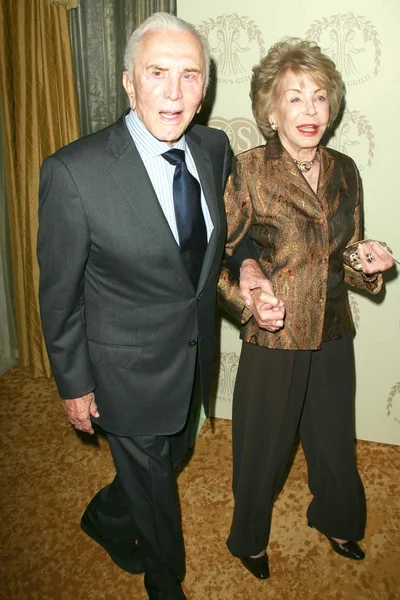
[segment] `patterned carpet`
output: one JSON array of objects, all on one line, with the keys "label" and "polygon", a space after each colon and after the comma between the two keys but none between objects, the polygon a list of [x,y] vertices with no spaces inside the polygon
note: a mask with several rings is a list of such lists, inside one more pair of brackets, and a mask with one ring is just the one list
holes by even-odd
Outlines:
[{"label": "patterned carpet", "polygon": [[[199,436],[193,458],[179,478],[187,556],[187,575],[183,586],[189,600],[400,600],[400,447],[364,442],[358,444],[359,465],[366,489],[368,505],[368,527],[363,546],[368,554],[365,561],[356,563],[337,556],[322,535],[306,526],[305,513],[310,497],[306,482],[305,462],[301,449],[297,454],[287,482],[275,505],[270,551],[271,580],[256,581],[225,548],[232,507],[230,484],[230,421],[217,420],[205,424]],[[79,526],[80,516],[92,495],[113,477],[113,468],[107,445],[102,437],[87,441],[77,435],[67,423],[52,381],[31,380],[26,370],[15,367],[0,378],[1,449],[0,456],[1,521],[0,538],[0,600],[146,600],[142,576],[130,576],[112,563],[105,551],[82,533]]]}]

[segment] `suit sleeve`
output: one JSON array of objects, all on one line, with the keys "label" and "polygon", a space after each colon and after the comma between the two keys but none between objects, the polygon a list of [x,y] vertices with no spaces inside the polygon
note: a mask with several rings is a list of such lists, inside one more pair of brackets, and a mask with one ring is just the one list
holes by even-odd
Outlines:
[{"label": "suit sleeve", "polygon": [[46,159],[41,169],[39,193],[39,223],[37,253],[40,271],[39,286],[39,300],[43,332],[52,369],[61,398],[77,398],[95,389],[95,383],[89,358],[85,324],[85,306],[84,283],[85,268],[89,255],[91,243],[89,228],[87,219],[78,189],[66,165],[58,158],[53,156]]},{"label": "suit sleeve", "polygon": [[243,261],[247,259],[254,259],[255,261],[259,261],[259,256],[252,240],[247,236],[242,240],[242,241],[232,256],[226,256],[224,264],[229,271],[231,276],[234,280],[239,281],[240,277],[240,268]]},{"label": "suit sleeve", "polygon": [[[381,289],[383,284],[383,274],[378,274],[375,278],[370,279],[361,272],[355,270],[351,267],[345,264],[344,263],[345,279],[346,283],[350,286],[360,288],[376,295]],[[364,235],[363,226],[362,188],[361,182],[358,170],[354,162],[352,160],[352,165],[355,172],[356,180],[357,183],[356,188],[357,199],[353,217],[355,225],[355,230],[349,244],[362,240]]]}]

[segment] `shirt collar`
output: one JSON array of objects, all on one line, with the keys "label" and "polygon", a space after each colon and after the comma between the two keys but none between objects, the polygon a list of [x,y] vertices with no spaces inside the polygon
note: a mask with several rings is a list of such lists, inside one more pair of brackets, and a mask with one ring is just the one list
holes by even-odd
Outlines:
[{"label": "shirt collar", "polygon": [[[127,126],[133,140],[140,154],[143,159],[151,159],[161,155],[162,154],[171,149],[171,148],[167,143],[159,141],[149,132],[134,110],[131,110],[125,118]],[[186,151],[186,142],[185,135],[183,135],[174,147]]]}]

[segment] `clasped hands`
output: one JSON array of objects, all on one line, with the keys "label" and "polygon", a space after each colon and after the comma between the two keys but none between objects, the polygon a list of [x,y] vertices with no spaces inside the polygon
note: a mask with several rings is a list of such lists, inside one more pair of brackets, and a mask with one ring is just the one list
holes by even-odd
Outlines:
[{"label": "clasped hands", "polygon": [[[243,300],[252,312],[260,327],[274,333],[283,327],[285,314],[285,308],[282,301],[275,296],[272,285],[262,272],[257,262],[251,259],[246,259],[242,264],[240,274],[240,293]],[[91,392],[81,397],[63,400],[63,405],[70,423],[78,430],[92,435],[94,432],[90,417],[98,418],[100,416],[96,405],[94,393]]]},{"label": "clasped hands", "polygon": [[[285,307],[282,301],[275,296],[272,284],[265,276],[257,262],[252,259],[245,259],[242,264],[240,271],[240,294],[247,307],[250,309],[260,328],[273,333],[278,331],[284,326],[285,312]],[[94,393],[90,392],[82,397],[63,400],[63,405],[69,421],[76,429],[90,434],[94,433],[90,417],[99,417],[99,413],[96,405]],[[359,253],[364,272],[369,273],[386,270],[393,265],[393,260],[378,246],[372,242],[359,245]],[[376,260],[372,263],[365,258],[370,251]]]},{"label": "clasped hands", "polygon": [[285,313],[285,307],[282,301],[275,296],[272,284],[265,276],[257,262],[252,259],[247,259],[242,262],[240,273],[240,295],[246,305],[251,311],[259,326],[259,327],[268,331],[274,333],[281,329],[284,325]]}]

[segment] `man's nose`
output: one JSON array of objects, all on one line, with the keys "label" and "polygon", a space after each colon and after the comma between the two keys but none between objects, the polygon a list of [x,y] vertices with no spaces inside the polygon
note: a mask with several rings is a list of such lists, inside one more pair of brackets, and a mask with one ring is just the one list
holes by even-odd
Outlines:
[{"label": "man's nose", "polygon": [[182,92],[181,81],[180,77],[169,77],[166,85],[165,94],[166,97],[171,100],[179,100],[182,96]]}]

